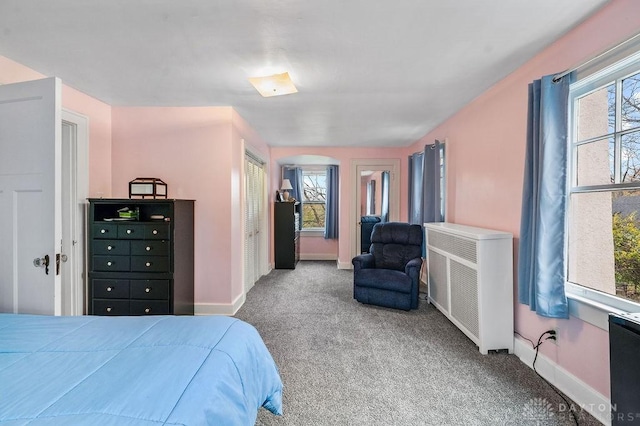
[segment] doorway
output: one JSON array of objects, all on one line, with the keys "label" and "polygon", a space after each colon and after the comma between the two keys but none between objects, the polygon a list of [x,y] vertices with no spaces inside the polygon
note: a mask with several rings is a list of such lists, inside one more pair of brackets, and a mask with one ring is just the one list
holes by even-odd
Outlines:
[{"label": "doorway", "polygon": [[85,259],[86,255],[85,244],[85,226],[86,208],[88,193],[88,118],[69,110],[62,110],[62,171],[61,175],[62,237],[59,263],[61,278],[62,315],[81,315],[86,312],[85,305]]},{"label": "doorway", "polygon": [[[363,207],[365,212],[381,212],[382,198],[381,194],[382,182],[371,185],[363,185],[363,178],[380,175],[387,172],[388,176],[388,215],[385,219],[389,221],[400,221],[400,208],[399,204],[400,188],[399,172],[400,168],[400,159],[360,159],[351,161],[351,170],[352,194],[356,195],[352,197],[350,221],[351,258],[362,252],[361,242]],[[368,192],[367,188],[372,188]]]}]

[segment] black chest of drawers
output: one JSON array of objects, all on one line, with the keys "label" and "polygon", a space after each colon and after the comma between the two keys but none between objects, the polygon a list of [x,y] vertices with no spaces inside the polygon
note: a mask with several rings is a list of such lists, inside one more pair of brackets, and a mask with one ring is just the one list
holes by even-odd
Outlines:
[{"label": "black chest of drawers", "polygon": [[[88,259],[89,263],[88,302],[88,313],[94,315],[164,315],[168,314],[193,315],[194,275],[193,261],[194,255],[193,241],[194,231],[194,200],[141,200],[119,199],[90,199],[88,219]],[[139,212],[137,220],[123,220],[118,217],[118,210],[126,207]]]},{"label": "black chest of drawers", "polygon": [[300,203],[296,202],[276,202],[274,205],[274,247],[275,269],[295,269],[297,263],[300,257],[300,246],[299,242],[300,226]]}]

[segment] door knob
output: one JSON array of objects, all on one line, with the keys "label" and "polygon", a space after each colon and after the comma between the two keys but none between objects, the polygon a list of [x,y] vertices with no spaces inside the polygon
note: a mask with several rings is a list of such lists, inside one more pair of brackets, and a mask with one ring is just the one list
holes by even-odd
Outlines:
[{"label": "door knob", "polygon": [[45,268],[45,272],[48,276],[49,272],[49,266],[50,260],[49,255],[46,255],[42,258],[35,258],[33,261],[34,266],[37,267],[43,267]]}]

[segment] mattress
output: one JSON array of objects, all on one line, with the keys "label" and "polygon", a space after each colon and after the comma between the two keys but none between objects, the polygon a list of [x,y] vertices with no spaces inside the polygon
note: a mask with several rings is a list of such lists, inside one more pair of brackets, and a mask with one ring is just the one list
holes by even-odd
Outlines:
[{"label": "mattress", "polygon": [[237,319],[226,317],[159,316],[117,317],[84,316],[80,317],[59,317],[28,315],[0,314],[0,425],[208,425],[254,425],[260,406],[276,414],[282,414],[282,383],[275,363],[255,328]]}]

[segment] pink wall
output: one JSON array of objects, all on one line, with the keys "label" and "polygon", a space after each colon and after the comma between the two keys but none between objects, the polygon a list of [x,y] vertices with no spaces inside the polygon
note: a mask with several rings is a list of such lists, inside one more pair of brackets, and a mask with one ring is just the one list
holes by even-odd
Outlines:
[{"label": "pink wall", "polygon": [[230,248],[241,243],[233,233],[237,225],[232,217],[237,215],[237,173],[232,171],[234,161],[231,142],[232,128],[231,124],[232,112],[231,107],[114,107],[112,115],[113,121],[113,193],[115,197],[128,197],[128,182],[137,177],[157,177],[163,179],[168,185],[169,198],[195,199],[195,303],[230,303],[233,298],[233,289],[237,289],[237,268],[231,268],[235,255]]},{"label": "pink wall", "polygon": [[[337,245],[337,252],[339,264],[343,267],[351,266],[350,235],[352,222],[351,213],[351,201],[355,194],[352,190],[351,173],[351,161],[355,159],[397,158],[401,160],[400,179],[400,218],[405,221],[407,217],[406,195],[408,186],[406,173],[408,149],[399,148],[344,148],[322,147],[271,147],[271,167],[273,171],[270,178],[270,194],[271,212],[273,208],[274,195],[280,184],[280,177],[278,160],[284,158],[300,155],[319,155],[334,158],[339,161],[340,196],[339,201],[339,239]],[[313,247],[314,242],[310,240],[307,245],[310,251],[323,250]],[[270,252],[273,257],[273,240]],[[273,235],[273,224],[271,224],[271,232]]]},{"label": "pink wall", "polygon": [[[94,197],[100,196],[109,197],[111,193],[111,106],[63,84],[62,89],[62,102],[63,108],[68,109],[85,116],[89,118],[89,164],[90,168],[89,179],[89,196]],[[7,84],[45,78],[46,76],[7,58],[0,56],[0,83]]]},{"label": "pink wall", "polygon": [[315,260],[333,260],[338,258],[338,240],[334,239],[326,239],[322,236],[308,236],[302,235],[300,238],[300,251],[302,259]]},{"label": "pink wall", "polygon": [[[629,0],[616,0],[535,57],[529,62],[487,91],[413,145],[409,151],[416,151],[434,139],[448,138],[447,153],[448,168],[447,207],[448,221],[508,231],[514,234],[516,252],[519,233],[527,112],[527,86],[534,79],[569,68],[605,50],[610,46],[631,36],[640,29],[640,3]],[[608,336],[606,332],[574,318],[567,320],[548,320],[531,313],[528,307],[515,303],[515,325],[517,331],[533,340],[537,339],[541,332],[557,325],[559,329],[559,345],[542,345],[541,351],[565,369],[604,395],[609,395]]]}]

